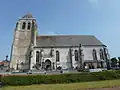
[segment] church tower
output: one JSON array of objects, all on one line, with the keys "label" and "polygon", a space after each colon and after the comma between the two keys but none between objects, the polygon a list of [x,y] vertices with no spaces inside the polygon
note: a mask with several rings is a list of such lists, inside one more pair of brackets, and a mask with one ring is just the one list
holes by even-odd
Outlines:
[{"label": "church tower", "polygon": [[15,69],[13,70],[17,70],[30,69],[31,59],[32,48],[35,46],[36,46],[36,42],[37,28],[36,19],[34,18],[33,17],[31,14],[26,14],[26,15],[19,19],[17,23],[16,22],[16,27],[14,33],[14,37],[11,49],[11,59],[10,68]]}]

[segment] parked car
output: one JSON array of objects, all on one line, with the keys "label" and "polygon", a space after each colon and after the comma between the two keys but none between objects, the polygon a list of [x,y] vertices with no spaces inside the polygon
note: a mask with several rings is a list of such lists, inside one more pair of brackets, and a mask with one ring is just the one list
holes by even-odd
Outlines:
[{"label": "parked car", "polygon": [[32,71],[30,70],[26,73],[28,74],[32,74]]},{"label": "parked car", "polygon": [[118,67],[113,67],[110,69],[115,70],[119,70],[120,68]]},{"label": "parked car", "polygon": [[3,82],[0,82],[0,88],[3,87]]},{"label": "parked car", "polygon": [[89,69],[89,72],[99,72],[103,71],[103,69]]}]

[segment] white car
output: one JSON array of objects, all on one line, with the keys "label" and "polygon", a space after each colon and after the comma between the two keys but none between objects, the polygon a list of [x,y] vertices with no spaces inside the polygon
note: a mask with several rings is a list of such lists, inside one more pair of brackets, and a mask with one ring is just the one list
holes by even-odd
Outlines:
[{"label": "white car", "polygon": [[100,72],[104,69],[89,69],[89,72]]}]

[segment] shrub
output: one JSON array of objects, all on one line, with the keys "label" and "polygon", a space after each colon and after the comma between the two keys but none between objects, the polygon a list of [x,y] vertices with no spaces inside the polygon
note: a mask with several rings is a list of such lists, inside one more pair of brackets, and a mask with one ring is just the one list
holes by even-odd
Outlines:
[{"label": "shrub", "polygon": [[82,73],[75,73],[67,74],[51,75],[9,75],[3,76],[1,77],[1,81],[6,85],[24,85],[39,84],[49,84],[64,83],[68,83],[79,82],[94,81],[105,80],[120,79],[120,71],[118,70],[114,71],[109,71],[97,72],[87,73],[89,72],[84,73],[86,72]]}]

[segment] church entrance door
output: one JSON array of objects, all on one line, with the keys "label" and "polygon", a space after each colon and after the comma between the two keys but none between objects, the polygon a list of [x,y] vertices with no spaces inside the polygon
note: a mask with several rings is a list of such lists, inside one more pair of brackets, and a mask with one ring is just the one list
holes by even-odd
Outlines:
[{"label": "church entrance door", "polygon": [[46,71],[51,70],[51,62],[48,58],[45,62],[45,69]]}]

